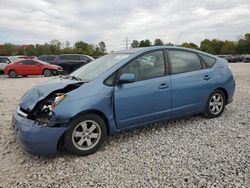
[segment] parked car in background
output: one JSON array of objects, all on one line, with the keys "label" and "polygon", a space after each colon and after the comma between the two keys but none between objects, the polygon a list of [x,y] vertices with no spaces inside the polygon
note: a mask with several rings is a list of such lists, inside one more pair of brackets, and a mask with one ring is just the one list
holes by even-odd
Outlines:
[{"label": "parked car in background", "polygon": [[226,105],[232,102],[235,89],[235,82],[227,61],[223,59],[200,51],[177,47],[157,46],[159,47],[138,48],[107,54],[80,68],[72,73],[36,86],[25,93],[13,116],[12,124],[16,132],[16,136],[25,150],[32,153],[41,155],[55,154],[58,148],[64,148],[69,152],[78,155],[88,155],[97,151],[108,136],[129,129],[133,129],[163,120],[201,113],[207,118],[216,118],[222,114]]},{"label": "parked car in background", "polygon": [[57,55],[40,55],[38,58],[39,60],[44,61],[51,64],[51,63],[55,62],[54,61],[57,57]]},{"label": "parked car in background", "polygon": [[4,74],[8,75],[9,77],[14,78],[18,76],[38,75],[43,75],[47,77],[50,76],[54,75],[61,74],[63,71],[62,67],[56,65],[52,65],[45,62],[39,60],[35,60],[25,59],[26,60],[21,60],[11,63],[6,66],[4,70]]},{"label": "parked car in background", "polygon": [[9,64],[18,60],[17,58],[9,56],[0,56],[0,73],[3,73],[4,72],[4,68]]},{"label": "parked car in background", "polygon": [[221,58],[224,58],[225,60],[226,56],[227,55],[215,55]]},{"label": "parked car in background", "polygon": [[62,54],[64,55],[59,55],[54,61],[52,64],[53,64],[61,66],[66,74],[70,73],[82,66],[85,65],[91,61],[92,61],[95,59],[90,56],[78,54]]},{"label": "parked car in background", "polygon": [[250,63],[250,55],[243,55],[243,62],[248,63]]},{"label": "parked car in background", "polygon": [[244,59],[242,55],[228,55],[224,58],[230,63],[234,63],[243,62],[243,58]]},{"label": "parked car in background", "polygon": [[10,56],[17,59],[37,59],[37,56],[33,56],[21,55],[18,55],[14,56]]}]

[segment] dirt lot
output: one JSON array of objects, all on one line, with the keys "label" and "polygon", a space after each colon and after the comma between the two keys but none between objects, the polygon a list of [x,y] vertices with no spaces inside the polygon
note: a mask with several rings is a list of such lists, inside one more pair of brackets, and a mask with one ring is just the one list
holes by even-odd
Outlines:
[{"label": "dirt lot", "polygon": [[10,79],[3,76],[0,77],[0,187],[87,187],[91,186],[98,187],[172,187],[189,186],[244,187],[250,186],[250,64],[232,64],[231,66],[236,80],[237,86],[236,92],[233,103],[227,106],[223,115],[216,119],[205,119],[201,116],[196,116],[174,121],[163,122],[153,126],[124,133],[111,137],[106,144],[100,151],[93,155],[85,157],[78,157],[65,154],[59,154],[54,157],[42,157],[30,155],[22,150],[16,141],[10,124],[12,113],[19,101],[22,95],[30,88],[36,84],[48,79],[41,77]]}]

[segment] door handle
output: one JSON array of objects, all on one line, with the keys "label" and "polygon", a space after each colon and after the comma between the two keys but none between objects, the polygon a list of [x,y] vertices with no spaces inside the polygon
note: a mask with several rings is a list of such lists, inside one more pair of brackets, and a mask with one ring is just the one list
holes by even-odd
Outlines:
[{"label": "door handle", "polygon": [[208,75],[206,75],[202,78],[205,80],[210,80],[212,77]]},{"label": "door handle", "polygon": [[164,89],[169,87],[170,86],[166,83],[163,83],[159,85],[159,89]]}]

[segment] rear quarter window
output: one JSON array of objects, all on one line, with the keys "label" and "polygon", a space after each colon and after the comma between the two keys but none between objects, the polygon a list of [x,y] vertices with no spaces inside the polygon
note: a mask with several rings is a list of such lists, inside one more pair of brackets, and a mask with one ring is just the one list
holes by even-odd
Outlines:
[{"label": "rear quarter window", "polygon": [[215,58],[202,54],[199,54],[200,56],[207,66],[208,67],[210,68],[211,67],[215,64],[216,60]]}]

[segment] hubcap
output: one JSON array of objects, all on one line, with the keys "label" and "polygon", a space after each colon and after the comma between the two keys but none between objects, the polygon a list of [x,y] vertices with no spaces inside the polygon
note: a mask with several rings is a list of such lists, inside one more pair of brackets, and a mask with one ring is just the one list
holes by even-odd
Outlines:
[{"label": "hubcap", "polygon": [[209,102],[209,108],[212,114],[213,113],[215,115],[220,113],[223,108],[223,105],[224,103],[222,95],[219,93],[215,93],[211,98]]},{"label": "hubcap", "polygon": [[50,74],[51,74],[49,70],[45,70],[45,76],[50,76]]},{"label": "hubcap", "polygon": [[72,141],[75,147],[76,147],[81,150],[88,150],[92,148],[99,142],[101,135],[101,131],[100,126],[97,122],[90,120],[85,120],[78,124],[75,128],[72,135]]},{"label": "hubcap", "polygon": [[10,72],[10,77],[15,77],[16,75],[17,74],[13,71]]}]

